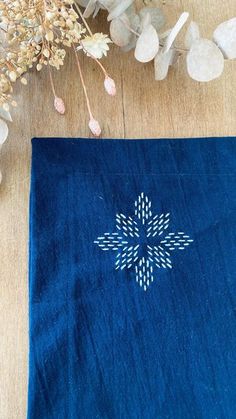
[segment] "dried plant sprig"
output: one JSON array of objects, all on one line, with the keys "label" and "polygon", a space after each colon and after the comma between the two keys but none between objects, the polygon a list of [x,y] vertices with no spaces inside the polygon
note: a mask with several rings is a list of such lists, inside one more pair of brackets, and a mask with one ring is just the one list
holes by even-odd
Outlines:
[{"label": "dried plant sprig", "polygon": [[[152,5],[152,1],[143,1],[145,7],[137,8],[135,0],[77,0],[77,2],[85,7],[84,15],[88,17],[92,15],[97,15],[98,11],[105,8],[108,13],[107,19],[110,23],[110,34],[112,41],[124,51],[134,50],[135,59],[143,63],[154,61],[155,76],[156,80],[163,80],[168,74],[169,67],[175,64],[181,55],[186,55],[186,60],[187,72],[192,79],[202,82],[208,82],[220,76],[224,69],[224,63],[226,59],[236,59],[236,17],[224,22],[217,27],[213,34],[212,39],[205,39],[201,37],[199,28],[196,22],[191,22],[186,33],[185,42],[183,46],[176,45],[175,41],[178,34],[186,23],[190,14],[186,12],[182,13],[174,27],[164,32],[161,32],[166,22],[166,18],[164,14],[164,8],[159,8]],[[162,5],[166,4],[163,0]]]},{"label": "dried plant sprig", "polygon": [[64,115],[65,111],[65,105],[63,99],[57,96],[53,79],[51,70],[50,65],[48,66],[49,72],[50,83],[52,91],[52,92],[54,96],[54,107],[55,109],[59,114]]},{"label": "dried plant sprig", "polygon": [[96,136],[100,136],[101,132],[101,130],[100,126],[98,122],[93,116],[91,109],[90,101],[88,95],[86,85],[84,79],[83,73],[81,67],[79,58],[75,46],[74,47],[74,51],[79,74],[84,92],[86,100],[87,107],[90,119],[89,122],[89,127],[92,133]]},{"label": "dried plant sprig", "polygon": [[[97,33],[93,34],[77,3],[73,0],[17,0],[13,2],[10,0],[6,0],[0,3],[0,107],[5,113],[9,113],[10,105],[15,106],[16,104],[12,97],[14,84],[19,78],[23,84],[27,84],[27,80],[24,75],[29,70],[34,67],[40,72],[46,65],[48,67],[50,84],[54,98],[54,107],[58,113],[64,114],[65,110],[65,106],[63,101],[56,92],[51,70],[51,66],[58,70],[64,65],[66,53],[66,48],[70,47],[79,46],[84,42],[87,47],[80,50],[87,55],[87,50],[91,50],[94,54],[89,55],[99,63],[102,56],[106,55],[111,41],[108,36],[101,33]],[[6,140],[6,133],[4,117],[0,114],[0,143]],[[84,79],[82,84],[84,92],[86,91]],[[100,67],[107,73],[103,66]],[[89,113],[91,120],[91,113]]]},{"label": "dried plant sprig", "polygon": [[114,96],[116,95],[116,86],[114,80],[110,77],[105,68],[99,60],[94,56],[92,52],[88,50],[84,44],[85,43],[80,42],[80,46],[76,48],[78,49],[77,50],[83,49],[84,51],[87,55],[88,56],[94,59],[94,60],[98,65],[102,71],[105,77],[104,84],[105,89],[109,95]]}]

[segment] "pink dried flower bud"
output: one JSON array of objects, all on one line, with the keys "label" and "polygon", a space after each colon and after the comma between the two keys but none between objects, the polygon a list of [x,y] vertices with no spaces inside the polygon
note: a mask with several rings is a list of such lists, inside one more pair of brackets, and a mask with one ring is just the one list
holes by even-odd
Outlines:
[{"label": "pink dried flower bud", "polygon": [[109,95],[114,96],[116,95],[116,86],[114,81],[111,77],[107,76],[106,76],[104,81],[104,85],[105,89]]},{"label": "pink dried flower bud", "polygon": [[58,113],[63,115],[65,112],[65,105],[63,99],[58,97],[55,97],[54,102],[54,107]]},{"label": "pink dried flower bud", "polygon": [[101,129],[99,123],[99,122],[92,117],[89,122],[89,127],[90,129],[93,134],[94,135],[98,137],[98,135],[99,137],[101,133]]}]

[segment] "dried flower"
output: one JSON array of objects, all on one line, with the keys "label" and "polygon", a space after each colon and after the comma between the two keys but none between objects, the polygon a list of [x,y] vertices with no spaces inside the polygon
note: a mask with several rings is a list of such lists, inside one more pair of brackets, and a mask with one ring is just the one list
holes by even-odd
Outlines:
[{"label": "dried flower", "polygon": [[96,120],[92,117],[91,116],[89,123],[89,127],[92,133],[97,137],[99,137],[101,134],[101,128],[98,121]]},{"label": "dried flower", "polygon": [[[54,107],[58,113],[65,114],[65,106],[63,101],[56,93],[52,75],[51,67],[58,69],[65,63],[66,47],[78,47],[87,55],[95,59],[100,66],[98,59],[107,54],[111,40],[105,34],[97,33],[93,35],[75,0],[57,0],[37,1],[29,3],[24,1],[17,1],[6,0],[0,3],[1,42],[3,47],[0,53],[0,111],[9,113],[9,106],[16,106],[16,102],[11,97],[14,83],[20,78],[22,84],[26,85],[28,80],[24,76],[30,68],[36,67],[37,71],[41,71],[46,65],[49,70],[51,87],[54,98]],[[94,135],[100,135],[101,131],[99,124],[91,116],[92,114],[84,80],[82,76],[81,80],[86,99],[89,114],[91,118],[89,124]],[[109,94],[115,94],[115,87],[110,78],[110,82],[106,81],[105,87]],[[4,120],[0,125],[3,142],[8,131]],[[102,67],[105,75],[106,70]]]},{"label": "dried flower", "polygon": [[109,95],[114,96],[116,95],[116,86],[114,81],[111,77],[107,76],[106,76],[104,81],[104,85],[105,89]]},{"label": "dried flower", "polygon": [[38,72],[39,71],[42,69],[42,64],[38,63],[40,64],[37,64],[36,68]]},{"label": "dried flower", "polygon": [[54,99],[54,107],[59,114],[63,115],[65,112],[65,105],[63,99],[56,96]]},{"label": "dried flower", "polygon": [[10,71],[9,74],[9,78],[11,82],[15,82],[17,78],[17,73],[14,71]]},{"label": "dried flower", "polygon": [[82,47],[78,47],[78,50],[79,49],[83,48],[87,55],[92,57],[93,58],[101,59],[102,57],[107,55],[107,50],[108,52],[109,48],[108,44],[112,42],[107,35],[105,35],[102,33],[96,33],[90,36],[86,36],[81,42]]},{"label": "dried flower", "polygon": [[21,82],[23,85],[27,85],[27,79],[24,77],[21,78]]}]

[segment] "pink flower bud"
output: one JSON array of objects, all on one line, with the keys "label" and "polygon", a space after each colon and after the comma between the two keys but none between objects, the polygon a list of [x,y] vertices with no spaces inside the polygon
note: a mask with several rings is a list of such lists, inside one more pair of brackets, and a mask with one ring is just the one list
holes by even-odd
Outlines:
[{"label": "pink flower bud", "polygon": [[54,107],[58,113],[63,115],[65,112],[65,105],[63,99],[59,98],[60,97],[55,97],[54,102]]},{"label": "pink flower bud", "polygon": [[105,89],[109,95],[114,96],[116,95],[116,86],[114,80],[108,76],[106,76],[104,81],[104,85]]},{"label": "pink flower bud", "polygon": [[101,133],[101,129],[98,121],[93,118],[91,118],[89,122],[89,127],[91,131],[93,134],[94,135],[98,137]]}]

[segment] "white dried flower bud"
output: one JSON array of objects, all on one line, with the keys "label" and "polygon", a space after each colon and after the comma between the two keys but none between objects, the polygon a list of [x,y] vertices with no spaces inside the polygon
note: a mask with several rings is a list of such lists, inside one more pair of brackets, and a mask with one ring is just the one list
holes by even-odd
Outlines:
[{"label": "white dried flower bud", "polygon": [[43,54],[46,58],[49,58],[50,54],[49,50],[46,48],[45,49],[44,48],[42,52]]},{"label": "white dried flower bud", "polygon": [[46,14],[46,18],[49,20],[53,19],[55,15],[55,13],[51,12],[47,12]]},{"label": "white dried flower bud", "polygon": [[54,36],[53,31],[48,31],[45,36],[46,39],[50,42],[52,42],[54,38]]},{"label": "white dried flower bud", "polygon": [[2,106],[3,109],[7,112],[9,112],[9,107],[8,103],[4,103]]},{"label": "white dried flower bud", "polygon": [[21,82],[23,85],[27,85],[27,79],[24,77],[21,78]]},{"label": "white dried flower bud", "polygon": [[17,75],[15,71],[10,71],[9,73],[9,77],[12,82],[15,82],[17,77]]},{"label": "white dried flower bud", "polygon": [[42,64],[40,63],[38,63],[36,67],[37,71],[40,71],[42,68]]}]

